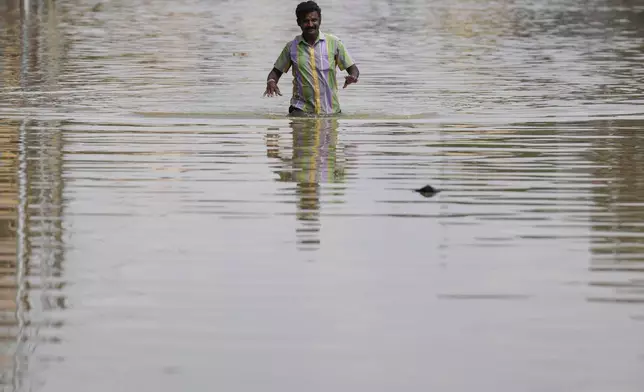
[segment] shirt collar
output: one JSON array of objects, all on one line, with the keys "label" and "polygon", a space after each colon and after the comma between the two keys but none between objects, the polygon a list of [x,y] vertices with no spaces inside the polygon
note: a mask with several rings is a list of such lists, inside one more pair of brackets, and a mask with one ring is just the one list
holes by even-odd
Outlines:
[{"label": "shirt collar", "polygon": [[[319,31],[318,37],[314,44],[314,45],[317,44],[318,41],[325,41],[326,39],[326,38],[325,34],[321,31]],[[303,38],[301,34],[297,36],[298,44],[301,43],[308,44]]]}]

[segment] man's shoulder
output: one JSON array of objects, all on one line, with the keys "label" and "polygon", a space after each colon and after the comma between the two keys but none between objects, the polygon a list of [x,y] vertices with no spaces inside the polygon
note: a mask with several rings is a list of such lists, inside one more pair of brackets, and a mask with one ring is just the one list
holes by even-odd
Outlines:
[{"label": "man's shoulder", "polygon": [[292,45],[294,42],[298,42],[302,39],[301,36],[302,35],[297,35],[292,39],[286,42],[285,45],[286,46]]},{"label": "man's shoulder", "polygon": [[337,36],[333,34],[327,33],[323,33],[325,37],[325,39],[330,41],[337,42],[342,42],[342,40]]},{"label": "man's shoulder", "polygon": [[295,38],[285,42],[282,46],[284,49],[285,50],[289,48],[291,48],[292,44],[297,41],[299,36],[297,37],[295,37]]}]

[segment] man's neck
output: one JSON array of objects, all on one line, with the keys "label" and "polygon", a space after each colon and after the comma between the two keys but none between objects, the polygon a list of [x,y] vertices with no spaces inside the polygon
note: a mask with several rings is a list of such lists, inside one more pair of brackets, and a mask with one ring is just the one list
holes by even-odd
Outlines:
[{"label": "man's neck", "polygon": [[303,36],[304,40],[310,45],[314,45],[317,40],[319,36],[319,31],[316,35],[311,37],[307,36]]}]

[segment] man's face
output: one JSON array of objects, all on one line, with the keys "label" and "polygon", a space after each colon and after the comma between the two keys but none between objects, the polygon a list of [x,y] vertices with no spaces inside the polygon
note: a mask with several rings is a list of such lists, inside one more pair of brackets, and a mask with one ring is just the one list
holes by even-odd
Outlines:
[{"label": "man's face", "polygon": [[311,37],[317,37],[319,30],[321,20],[319,13],[315,10],[304,15],[299,21],[299,25],[301,29],[304,36]]}]

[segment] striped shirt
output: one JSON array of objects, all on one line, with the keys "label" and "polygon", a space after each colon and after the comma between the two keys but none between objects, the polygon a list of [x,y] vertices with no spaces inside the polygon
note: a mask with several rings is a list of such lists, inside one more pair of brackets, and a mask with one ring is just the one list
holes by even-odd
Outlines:
[{"label": "striped shirt", "polygon": [[293,40],[287,43],[273,66],[285,74],[292,66],[293,74],[293,91],[290,105],[309,113],[322,114],[335,114],[340,112],[340,106],[337,92],[336,65],[342,71],[353,65],[353,61],[341,40],[333,35],[320,32],[317,39],[312,46],[299,35]]}]

